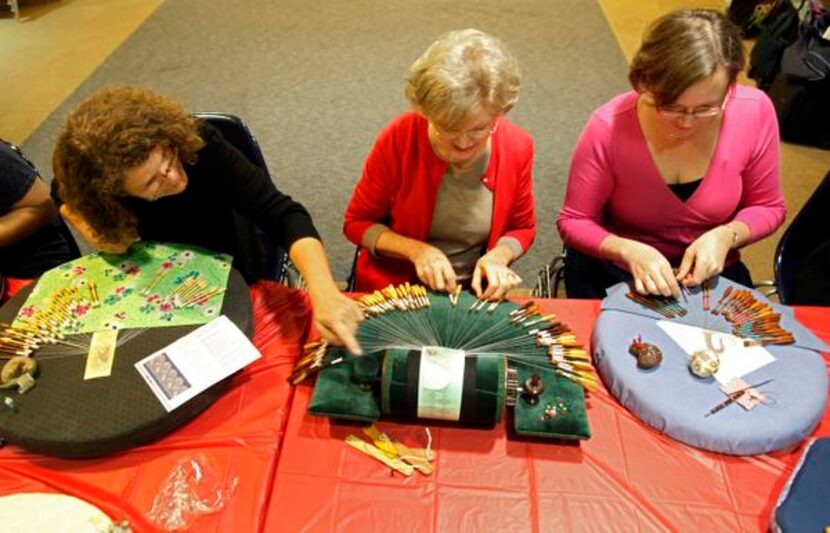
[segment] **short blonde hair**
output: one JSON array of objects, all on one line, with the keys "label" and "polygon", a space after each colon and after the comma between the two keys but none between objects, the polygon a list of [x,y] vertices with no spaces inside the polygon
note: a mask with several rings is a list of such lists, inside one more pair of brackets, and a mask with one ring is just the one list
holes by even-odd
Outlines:
[{"label": "short blonde hair", "polygon": [[425,53],[410,66],[405,91],[406,97],[417,112],[433,120],[442,128],[455,129],[473,114],[483,109],[496,116],[508,112],[517,102],[521,79],[517,60],[499,39],[476,29],[465,29],[445,33],[427,49]]},{"label": "short blonde hair", "polygon": [[745,55],[741,41],[740,30],[718,11],[706,9],[688,9],[672,12],[654,21],[647,31],[640,48],[633,59],[630,67],[629,78],[634,89],[638,91],[647,90],[653,94],[657,105],[668,105],[676,101],[687,88],[711,75],[721,66],[726,69],[730,84],[735,82],[739,72],[745,67]]}]

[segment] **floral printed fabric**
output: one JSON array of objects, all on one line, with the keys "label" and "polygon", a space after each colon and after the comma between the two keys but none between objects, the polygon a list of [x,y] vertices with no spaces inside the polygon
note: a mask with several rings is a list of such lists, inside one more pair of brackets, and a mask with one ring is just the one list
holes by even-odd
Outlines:
[{"label": "floral printed fabric", "polygon": [[116,329],[190,325],[207,323],[220,313],[232,262],[232,256],[186,245],[141,242],[132,246],[128,254],[116,255],[94,253],[64,264],[44,273],[22,307],[15,321],[17,326],[38,318],[40,312],[48,310],[60,291],[70,291],[65,312],[71,319],[62,321],[61,328],[62,333],[87,333],[109,328]]}]

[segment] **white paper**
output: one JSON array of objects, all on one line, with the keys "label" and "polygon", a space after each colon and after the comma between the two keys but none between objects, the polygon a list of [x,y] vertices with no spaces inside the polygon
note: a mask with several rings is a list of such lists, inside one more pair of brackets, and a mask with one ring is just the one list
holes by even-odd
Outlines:
[{"label": "white paper", "polygon": [[206,389],[261,357],[261,355],[245,335],[226,316],[221,316],[195,330],[162,349],[135,363],[135,367],[145,380],[150,388],[168,412],[180,406]]},{"label": "white paper", "polygon": [[740,378],[751,372],[768,364],[775,360],[771,353],[762,346],[743,346],[744,339],[730,334],[664,320],[656,322],[689,356],[696,351],[701,350],[713,351],[718,355],[720,362],[719,370],[714,376],[719,383],[725,383],[735,378]]},{"label": "white paper", "polygon": [[421,351],[418,394],[417,399],[417,412],[419,418],[426,418],[456,421],[460,419],[462,400],[464,372],[466,359],[465,351],[437,346],[424,346]]}]

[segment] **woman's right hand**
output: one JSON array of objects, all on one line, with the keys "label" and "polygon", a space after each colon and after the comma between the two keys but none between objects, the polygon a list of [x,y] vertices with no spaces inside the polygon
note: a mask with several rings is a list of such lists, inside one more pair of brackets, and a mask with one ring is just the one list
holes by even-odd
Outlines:
[{"label": "woman's right hand", "polygon": [[442,251],[435,247],[421,242],[410,256],[410,259],[414,266],[419,279],[430,288],[436,291],[453,292],[456,287],[456,275],[450,261]]},{"label": "woman's right hand", "polygon": [[634,287],[636,292],[646,295],[655,295],[680,297],[680,287],[676,279],[669,261],[654,247],[635,241],[627,241],[621,250],[621,254],[627,264],[628,268],[634,279]]},{"label": "woman's right hand", "polygon": [[109,254],[124,254],[128,249],[137,239],[115,243],[103,239],[89,224],[82,216],[73,210],[68,204],[65,203],[60,206],[60,215],[75,228],[87,242],[97,249]]}]

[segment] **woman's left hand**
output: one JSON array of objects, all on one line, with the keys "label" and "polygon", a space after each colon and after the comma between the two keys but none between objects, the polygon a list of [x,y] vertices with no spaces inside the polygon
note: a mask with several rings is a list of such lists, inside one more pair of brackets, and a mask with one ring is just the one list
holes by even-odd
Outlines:
[{"label": "woman's left hand", "polygon": [[700,236],[686,250],[675,278],[686,287],[698,286],[706,280],[721,273],[724,267],[726,256],[734,243],[733,230],[726,226],[718,226]]},{"label": "woman's left hand", "polygon": [[[471,285],[477,297],[484,300],[500,300],[506,297],[509,290],[516,287],[521,283],[522,279],[507,266],[513,254],[506,247],[498,246],[478,260],[474,268]],[[487,290],[482,291],[482,278],[487,280]]]},{"label": "woman's left hand", "polygon": [[358,355],[362,354],[362,350],[356,338],[356,331],[364,316],[362,310],[356,302],[339,291],[339,289],[320,296],[312,295],[313,312],[315,328],[325,340],[332,344],[345,346],[352,353]]}]

